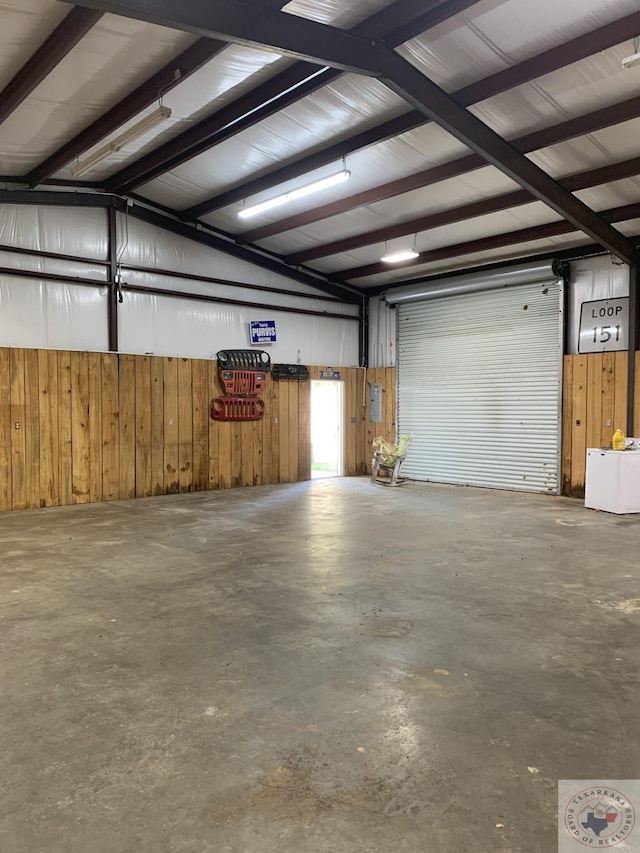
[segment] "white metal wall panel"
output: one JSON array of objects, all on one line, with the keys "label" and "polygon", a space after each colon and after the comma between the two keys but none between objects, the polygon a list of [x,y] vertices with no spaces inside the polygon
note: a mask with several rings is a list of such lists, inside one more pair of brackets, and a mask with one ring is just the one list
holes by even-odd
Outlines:
[{"label": "white metal wall panel", "polygon": [[[229,280],[264,286],[266,292],[269,288],[293,290],[302,295],[317,296],[318,290],[289,278],[279,273],[267,270],[249,262],[208,247],[139,220],[119,215],[119,260],[124,269],[127,280],[133,281],[128,265],[149,267],[191,274],[218,277]],[[317,308],[318,304],[310,304],[308,299],[302,300],[295,297],[283,297],[273,293],[266,293],[263,301],[295,307]],[[220,289],[203,288],[191,282],[181,283],[171,280],[166,286],[178,290],[188,290],[220,296]],[[325,309],[354,316],[358,316],[358,307],[336,301],[335,305],[325,308],[330,303],[323,303]],[[253,301],[257,300],[256,291],[250,297],[245,290],[245,299]],[[158,280],[150,283],[163,287],[162,281]],[[244,298],[237,293],[231,294],[235,298]],[[135,284],[145,284],[142,280]]]},{"label": "white metal wall panel", "polygon": [[567,346],[566,350],[568,354],[577,354],[579,350],[579,329],[582,303],[595,300],[629,296],[629,267],[615,260],[608,254],[598,257],[584,258],[571,263],[571,273],[568,290],[567,303]]},{"label": "white metal wall panel", "polygon": [[379,297],[369,299],[368,305],[369,309],[369,367],[373,368],[382,367],[396,367],[396,360],[397,339],[396,335],[397,329],[395,310]]},{"label": "white metal wall panel", "polygon": [[[224,347],[249,347],[249,320],[275,319],[277,323],[278,342],[269,348],[274,361],[327,364],[342,368],[359,364],[358,305],[315,299],[316,289],[137,220],[119,215],[119,255],[125,284],[201,294],[275,307],[260,307],[215,303],[123,291],[123,302],[118,305],[120,351],[207,359]],[[107,350],[107,288],[82,286],[70,282],[77,277],[106,282],[106,266],[82,258],[101,260],[107,256],[107,218],[104,210],[71,208],[0,205],[0,267],[34,273],[32,278],[0,274],[0,345],[85,350]],[[13,253],[12,247],[77,256],[80,261]],[[229,279],[227,285],[172,277],[171,271]],[[343,314],[345,319],[279,311],[277,307]],[[70,283],[41,280],[40,272],[68,277]],[[164,272],[150,273],[128,269],[127,264],[158,268]],[[233,281],[264,287],[264,291],[233,286]],[[269,291],[269,287],[294,291],[294,295]]]},{"label": "white metal wall panel", "polygon": [[275,310],[207,303],[190,300],[135,293],[123,293],[124,302],[119,306],[119,325],[120,351],[124,352],[195,358],[212,358],[218,350],[229,348],[245,348],[249,347],[249,324],[251,320],[275,319],[277,331],[277,342],[267,347],[274,362],[314,364],[344,367],[358,365],[358,323],[351,320],[285,313]]},{"label": "white metal wall panel", "polygon": [[38,280],[36,272],[34,279],[16,278],[0,275],[0,346],[103,351],[108,350],[107,311],[107,299],[106,288],[85,287],[55,282]]},{"label": "white metal wall panel", "polygon": [[[107,214],[105,209],[78,207],[54,207],[30,205],[4,205],[0,206],[0,244],[10,247],[17,247],[38,251],[60,253],[74,256],[78,258],[91,258],[105,261],[108,257],[108,245]],[[91,274],[79,272],[75,275],[87,275]]]},{"label": "white metal wall panel", "polygon": [[403,473],[419,480],[535,492],[558,493],[559,481],[562,348],[562,295],[560,283],[542,283],[399,305],[398,310],[398,433],[414,435]]}]

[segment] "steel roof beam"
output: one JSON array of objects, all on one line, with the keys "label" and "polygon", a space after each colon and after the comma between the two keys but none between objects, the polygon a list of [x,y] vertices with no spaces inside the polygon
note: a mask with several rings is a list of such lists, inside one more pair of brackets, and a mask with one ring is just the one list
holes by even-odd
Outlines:
[{"label": "steel roof beam", "polygon": [[[31,187],[42,183],[69,163],[158,100],[159,92],[166,94],[208,63],[228,45],[225,41],[201,38],[121,100],[105,114],[75,136],[29,173],[27,181]],[[280,9],[288,0],[262,0],[261,5],[273,9]]]},{"label": "steel roof beam", "polygon": [[[400,264],[394,264],[393,269],[403,269],[474,253],[497,249],[528,242],[560,236],[582,230],[565,221],[549,223],[515,231],[493,235],[420,253],[416,259]],[[389,272],[391,268],[388,264],[377,263],[341,271],[328,276],[329,280],[343,282]],[[620,222],[640,218],[640,202],[599,212],[598,216],[606,223]]]},{"label": "steel roof beam", "polygon": [[298,62],[258,86],[239,99],[230,103],[154,150],[115,173],[105,182],[105,186],[112,191],[125,193],[175,168],[211,147],[213,138],[217,144],[256,124],[260,121],[278,112],[287,105],[303,98],[340,76],[340,72],[308,63]]},{"label": "steel roof beam", "polygon": [[[416,17],[411,16],[407,22],[403,24],[399,22],[397,15],[393,15],[395,19],[391,21],[394,27],[392,36],[381,39],[390,47],[396,47],[432,28],[465,10],[480,0],[440,0],[440,2],[422,3],[414,3]],[[383,9],[379,14],[383,14],[388,10]]]},{"label": "steel roof beam", "polygon": [[10,116],[92,28],[102,16],[103,12],[77,7],[72,9],[10,81],[0,93],[0,125]]},{"label": "steel roof beam", "polygon": [[397,0],[367,18],[351,29],[350,32],[368,38],[380,39],[389,47],[396,47],[430,29],[479,2],[479,0]]},{"label": "steel roof beam", "polygon": [[[112,191],[126,192],[182,164],[299,101],[343,76],[342,71],[305,62],[297,62],[292,66],[161,146],[113,175],[107,183]],[[350,32],[368,38],[384,37],[385,44],[395,46],[463,9],[473,5],[479,0],[397,0],[397,1],[354,27]],[[197,218],[197,213],[187,212],[186,218]]]},{"label": "steel roof beam", "polygon": [[42,183],[58,171],[158,100],[159,92],[165,94],[178,85],[210,61],[228,45],[224,42],[201,38],[121,100],[105,113],[63,145],[27,175],[26,180],[31,187]]},{"label": "steel roof beam", "polygon": [[[308,225],[351,210],[432,185],[467,173],[487,165],[486,160],[474,153],[378,186],[346,198],[325,204],[247,231],[238,236],[238,241],[254,243],[283,232]],[[611,105],[526,135],[510,141],[510,145],[523,154],[527,153],[639,117],[640,113],[640,97],[636,97]]]},{"label": "steel roof beam", "polygon": [[0,204],[9,205],[29,205],[44,206],[77,207],[108,208],[113,206],[122,211],[126,210],[126,201],[105,194],[84,192],[74,192],[19,189],[15,190],[7,189],[0,189]]},{"label": "steel roof beam", "polygon": [[[291,264],[300,264],[363,247],[414,234],[505,210],[534,202],[535,198],[524,189],[488,198],[483,198],[477,201],[440,211],[390,226],[321,245],[289,255],[284,260]],[[572,174],[558,180],[559,184],[571,192],[597,186],[640,174],[640,157],[637,157],[606,166]]]},{"label": "steel roof beam", "polygon": [[[560,263],[569,262],[588,257],[600,257],[607,254],[599,244],[583,244],[565,249],[560,249],[549,252],[542,252],[526,255],[527,261],[531,262],[556,261]],[[404,287],[410,284],[437,282],[451,276],[452,270],[446,270],[442,272],[428,273],[402,282],[382,284],[366,288],[363,292],[370,296],[378,296],[397,287]],[[456,269],[455,274],[471,273],[502,269],[513,265],[513,259],[506,260],[482,262],[470,267],[463,267]],[[640,235],[635,235],[629,238],[638,246],[640,240]]]},{"label": "steel roof beam", "polygon": [[439,87],[398,54],[377,42],[281,12],[260,11],[240,0],[184,0],[178,5],[170,0],[105,0],[81,0],[83,5],[180,29],[256,47],[260,46],[286,52],[299,58],[376,78],[422,113],[550,207],[578,229],[587,234],[625,262],[634,264],[636,253],[634,245],[625,237],[477,118],[459,105]]},{"label": "steel roof beam", "polygon": [[381,79],[388,87],[436,122],[441,127],[497,168],[580,230],[594,239],[626,263],[635,263],[636,251],[632,243],[575,196],[566,190],[538,166],[523,155],[474,115],[458,105],[442,90],[396,53],[388,51],[385,60],[385,66]]},{"label": "steel roof beam", "polygon": [[[627,39],[629,32],[640,32],[640,11],[595,30],[466,86],[451,95],[459,105],[468,106],[554,71],[611,47]],[[354,152],[389,139],[388,121],[363,133],[356,135],[266,174],[250,180],[234,188],[210,197],[204,201],[185,210],[185,215],[196,218],[265,191],[310,172]],[[399,117],[397,135],[409,131],[426,123],[424,115],[415,110]]]},{"label": "steel roof beam", "polygon": [[78,5],[166,27],[275,53],[284,54],[319,65],[374,77],[378,76],[384,49],[382,45],[368,38],[358,36],[340,29],[293,15],[258,7],[245,0],[181,0],[180,4],[172,0],[77,0]]},{"label": "steel roof beam", "polygon": [[[185,216],[200,217],[278,186],[288,181],[301,177],[351,154],[415,129],[425,123],[424,116],[416,110],[413,110],[356,134],[259,177],[252,179],[247,183],[223,192],[185,210]],[[290,218],[285,218],[282,222],[288,222]],[[281,230],[289,230],[288,226]]]}]

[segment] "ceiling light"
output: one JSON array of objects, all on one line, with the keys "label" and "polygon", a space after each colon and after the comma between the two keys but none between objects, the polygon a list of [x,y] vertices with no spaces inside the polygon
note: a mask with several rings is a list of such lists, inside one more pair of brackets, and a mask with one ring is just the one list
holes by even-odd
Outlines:
[{"label": "ceiling light", "polygon": [[352,173],[348,170],[344,169],[326,177],[307,184],[300,187],[251,206],[243,208],[237,215],[241,218],[249,218],[284,204],[290,201],[302,198],[308,195],[330,187],[343,182],[349,179]]},{"label": "ceiling light", "polygon": [[414,259],[419,257],[419,254],[414,248],[389,252],[382,256],[380,260],[385,263],[393,264]]},{"label": "ceiling light", "polygon": [[640,52],[637,52],[628,56],[627,56],[622,59],[622,66],[627,69],[631,68],[636,65],[640,63]]},{"label": "ceiling light", "polygon": [[105,160],[113,153],[117,151],[146,134],[171,117],[172,112],[170,108],[161,105],[158,109],[148,115],[83,161],[77,163],[71,170],[73,176],[79,178]]},{"label": "ceiling light", "polygon": [[627,69],[631,68],[640,63],[640,38],[636,36],[633,40],[633,53],[623,58],[622,63],[623,68]]}]

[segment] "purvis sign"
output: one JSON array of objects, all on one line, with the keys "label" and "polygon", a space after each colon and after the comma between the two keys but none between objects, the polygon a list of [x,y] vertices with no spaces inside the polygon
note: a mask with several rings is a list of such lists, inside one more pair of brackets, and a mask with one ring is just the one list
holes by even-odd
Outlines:
[{"label": "purvis sign", "polygon": [[581,310],[579,341],[579,353],[596,353],[628,350],[628,331],[629,297],[618,297],[582,303]]},{"label": "purvis sign", "polygon": [[263,321],[250,321],[250,336],[252,345],[264,345],[276,342],[276,324],[274,320],[267,320]]}]

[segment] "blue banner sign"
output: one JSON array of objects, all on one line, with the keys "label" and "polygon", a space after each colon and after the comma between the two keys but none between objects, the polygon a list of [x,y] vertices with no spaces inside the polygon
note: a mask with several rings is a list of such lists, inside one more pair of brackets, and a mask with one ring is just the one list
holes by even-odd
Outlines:
[{"label": "blue banner sign", "polygon": [[260,345],[272,344],[276,342],[276,324],[274,320],[266,320],[264,321],[251,321],[250,326],[251,344]]}]

